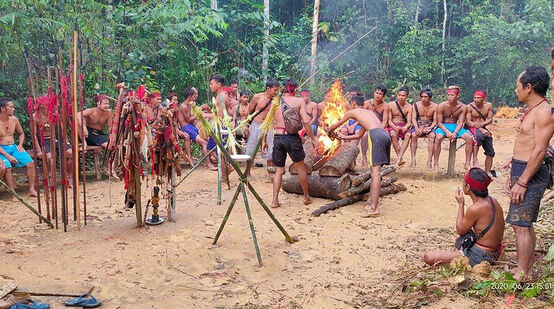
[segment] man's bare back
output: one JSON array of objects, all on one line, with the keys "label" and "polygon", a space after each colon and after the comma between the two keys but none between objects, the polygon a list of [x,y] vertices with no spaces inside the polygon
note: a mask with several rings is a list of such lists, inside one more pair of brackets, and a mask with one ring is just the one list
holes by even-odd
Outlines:
[{"label": "man's bare back", "polygon": [[[501,244],[504,231],[504,219],[503,210],[497,200],[491,197],[494,203],[495,211],[495,220],[493,225],[489,231],[479,239],[477,245],[482,245],[491,248],[496,248]],[[492,219],[493,214],[489,198],[480,198],[465,211],[467,212],[472,212],[474,217],[478,218],[473,225],[474,232],[478,235],[487,227]]]}]

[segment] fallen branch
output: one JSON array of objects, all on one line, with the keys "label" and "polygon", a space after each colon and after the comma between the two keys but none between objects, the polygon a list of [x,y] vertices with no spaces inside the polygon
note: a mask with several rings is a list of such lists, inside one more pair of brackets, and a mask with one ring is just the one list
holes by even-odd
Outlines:
[{"label": "fallen branch", "polygon": [[18,288],[13,292],[28,294],[32,296],[40,296],[61,297],[80,297],[84,294],[88,295],[92,293],[95,288],[93,285],[89,290],[86,291],[86,293],[69,293],[49,292],[38,292],[27,290],[23,288]]},{"label": "fallen branch", "polygon": [[[361,186],[353,187],[345,191],[338,194],[339,198],[344,198],[355,195],[364,193],[370,189],[371,183],[371,179],[368,179],[370,180],[364,182]],[[395,176],[389,176],[391,177],[383,178],[381,181],[381,188],[387,187],[389,185],[397,181],[399,179]]]},{"label": "fallen branch", "polygon": [[[352,185],[353,187],[358,186],[371,178],[371,169],[367,169],[362,172],[358,175],[351,178],[352,180]],[[389,166],[382,168],[380,175],[384,176],[396,171],[396,168],[393,166]]]},{"label": "fallen branch", "polygon": [[[388,195],[395,194],[402,191],[406,191],[407,189],[405,185],[401,184],[391,184],[391,185],[384,187],[381,188],[380,197],[382,197]],[[367,201],[369,198],[369,193],[365,193],[363,196],[362,200]]]}]

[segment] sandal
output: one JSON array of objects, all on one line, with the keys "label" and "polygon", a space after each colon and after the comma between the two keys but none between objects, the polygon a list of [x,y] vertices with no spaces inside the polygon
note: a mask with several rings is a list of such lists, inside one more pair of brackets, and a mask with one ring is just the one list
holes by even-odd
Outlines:
[{"label": "sandal", "polygon": [[94,308],[101,306],[102,302],[93,296],[89,294],[84,294],[79,297],[74,299],[68,299],[65,303],[66,306],[73,307]]},{"label": "sandal", "polygon": [[10,309],[49,309],[51,305],[47,304],[42,304],[34,301],[30,299],[28,299],[20,302],[11,306]]}]

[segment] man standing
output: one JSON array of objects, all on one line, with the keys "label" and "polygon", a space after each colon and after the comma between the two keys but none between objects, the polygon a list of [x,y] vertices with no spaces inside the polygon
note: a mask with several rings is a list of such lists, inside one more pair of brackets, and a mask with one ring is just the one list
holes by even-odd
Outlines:
[{"label": "man standing", "polygon": [[[14,104],[12,100],[7,98],[2,98],[0,101],[0,159],[5,167],[5,179],[8,186],[13,189],[14,187],[13,181],[10,169],[12,166],[21,167],[25,166],[27,171],[27,175],[29,183],[29,193],[32,197],[37,195],[35,188],[35,166],[32,160],[23,147],[23,144],[25,139],[24,132],[18,118],[14,116]],[[16,146],[15,142],[14,133],[18,133],[18,143]]]},{"label": "man standing", "polygon": [[[270,101],[278,94],[279,88],[279,83],[272,79],[268,79],[266,83],[266,91],[261,93],[255,94],[249,104],[248,110],[250,115],[261,110],[261,111],[257,116],[253,118],[252,122],[249,127],[249,131],[246,149],[246,154],[250,156],[254,159],[254,150],[262,134],[262,124],[266,117],[270,109]],[[268,169],[268,178],[272,180],[271,174],[273,174],[273,163],[272,159],[273,143],[273,131],[268,129],[266,140],[268,146],[266,151],[262,150],[261,158],[267,161]]]},{"label": "man standing", "polygon": [[418,139],[426,137],[428,138],[428,151],[427,168],[431,170],[433,156],[435,135],[434,130],[436,126],[437,113],[438,105],[431,101],[433,94],[430,88],[425,88],[420,91],[420,100],[413,105],[412,120],[412,127],[411,131],[412,135],[411,148],[411,168],[417,168],[416,155],[418,143]]},{"label": "man standing", "polygon": [[[275,208],[280,206],[278,196],[282,181],[282,177],[285,172],[285,165],[287,153],[291,158],[293,163],[299,166],[298,171],[298,175],[304,196],[304,204],[307,205],[312,203],[308,190],[308,179],[307,170],[304,161],[305,155],[301,139],[297,132],[292,134],[287,132],[286,123],[284,112],[290,109],[294,109],[301,119],[307,132],[308,137],[316,149],[316,142],[310,124],[310,119],[307,113],[304,100],[295,96],[298,85],[295,80],[291,79],[282,82],[285,90],[281,100],[281,106],[276,109],[274,118],[275,130],[274,143],[272,157],[276,167],[276,172],[273,181],[273,199],[271,207]],[[268,145],[264,143],[264,147]],[[289,111],[287,115],[291,114]]]},{"label": "man standing", "polygon": [[[373,111],[377,117],[381,122],[383,129],[386,129],[388,126],[389,110],[389,106],[383,101],[386,95],[388,90],[386,86],[382,85],[379,85],[374,92],[373,99],[368,100],[364,102],[363,108],[369,110]],[[362,160],[362,167],[367,165],[368,137],[366,133],[361,140]]]},{"label": "man standing", "polygon": [[466,158],[464,167],[468,171],[471,167],[471,158],[473,151],[474,140],[469,131],[463,128],[465,121],[467,107],[463,103],[458,100],[460,89],[458,86],[449,86],[447,92],[447,101],[443,102],[438,106],[437,115],[437,123],[438,127],[435,131],[436,137],[434,147],[434,169],[437,174],[439,170],[439,158],[441,150],[441,144],[444,137],[451,141],[457,138],[462,138],[466,142],[465,147],[465,152]]},{"label": "man standing", "polygon": [[493,139],[491,133],[486,126],[491,124],[493,120],[493,107],[491,102],[485,102],[486,93],[478,89],[474,94],[474,101],[468,105],[466,117],[466,123],[469,129],[476,141],[476,144],[473,148],[473,167],[479,167],[478,154],[479,147],[482,145],[486,156],[485,163],[485,171],[490,174],[495,153],[493,146]]},{"label": "man standing", "polygon": [[[239,104],[235,105],[232,111],[234,127],[239,126],[242,121],[246,120],[249,115],[249,110],[250,92],[247,90],[243,90],[240,94],[239,100]],[[248,125],[234,133],[237,141],[242,144],[247,140],[248,136]]]},{"label": "man standing", "polygon": [[384,130],[382,122],[375,113],[364,108],[364,100],[363,96],[355,96],[353,99],[357,107],[347,112],[341,120],[331,126],[327,131],[327,135],[333,138],[338,137],[334,131],[349,119],[354,119],[363,127],[356,134],[349,136],[339,136],[340,139],[349,140],[354,140],[362,138],[367,132],[370,155],[369,164],[371,168],[371,173],[370,196],[362,212],[362,217],[375,217],[379,215],[379,196],[381,189],[381,176],[380,174],[382,165],[390,163],[390,153],[391,139],[388,133]]},{"label": "man standing", "polygon": [[544,67],[529,67],[518,76],[515,91],[518,101],[524,104],[527,108],[518,125],[516,139],[514,144],[512,157],[510,206],[505,222],[511,224],[515,231],[518,266],[513,271],[515,278],[519,280],[532,273],[533,259],[536,242],[536,236],[532,225],[537,219],[541,199],[550,181],[550,168],[545,164],[544,159],[549,142],[554,132],[554,123],[551,119],[551,109],[545,97],[550,79]]},{"label": "man standing", "polygon": [[318,128],[319,122],[319,111],[318,104],[314,102],[312,102],[310,96],[311,94],[309,90],[305,89],[303,89],[300,93],[300,98],[304,99],[306,111],[311,120],[310,120],[312,131],[316,136]]},{"label": "man standing", "polygon": [[[77,122],[79,126],[83,126],[84,137],[88,146],[100,146],[106,149],[109,139],[103,132],[103,128],[107,126],[109,132],[111,124],[112,113],[110,109],[108,97],[104,94],[98,94],[95,99],[97,106],[93,108],[86,109],[77,113]],[[83,123],[81,123],[81,112],[83,116]],[[81,131],[81,128],[79,128],[79,135]],[[159,100],[161,103],[161,94]]]},{"label": "man standing", "polygon": [[[397,98],[395,101],[388,103],[390,112],[387,130],[391,137],[394,150],[397,155],[396,166],[398,167],[403,164],[402,157],[410,143],[411,135],[409,128],[411,127],[412,109],[412,105],[406,102],[409,94],[409,90],[407,86],[403,85],[397,92]],[[400,148],[399,141],[401,138],[403,142]]]},{"label": "man standing", "polygon": [[[216,106],[218,113],[219,117],[222,118],[226,115],[231,114],[232,107],[230,98],[228,92],[223,90],[224,79],[223,75],[216,74],[211,77],[209,84],[209,87],[211,92],[215,93],[216,97]],[[221,108],[224,107],[224,109]]]}]

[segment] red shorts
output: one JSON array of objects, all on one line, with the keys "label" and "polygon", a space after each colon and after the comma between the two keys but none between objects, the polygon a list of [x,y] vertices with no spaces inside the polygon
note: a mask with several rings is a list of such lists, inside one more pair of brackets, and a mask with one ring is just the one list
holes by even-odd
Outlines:
[{"label": "red shorts", "polygon": [[[398,135],[400,139],[404,139],[407,131],[400,131],[399,130]],[[406,124],[404,123],[393,123],[398,127],[405,127]],[[386,129],[389,134],[394,131],[394,129],[390,127],[387,127]]]}]

